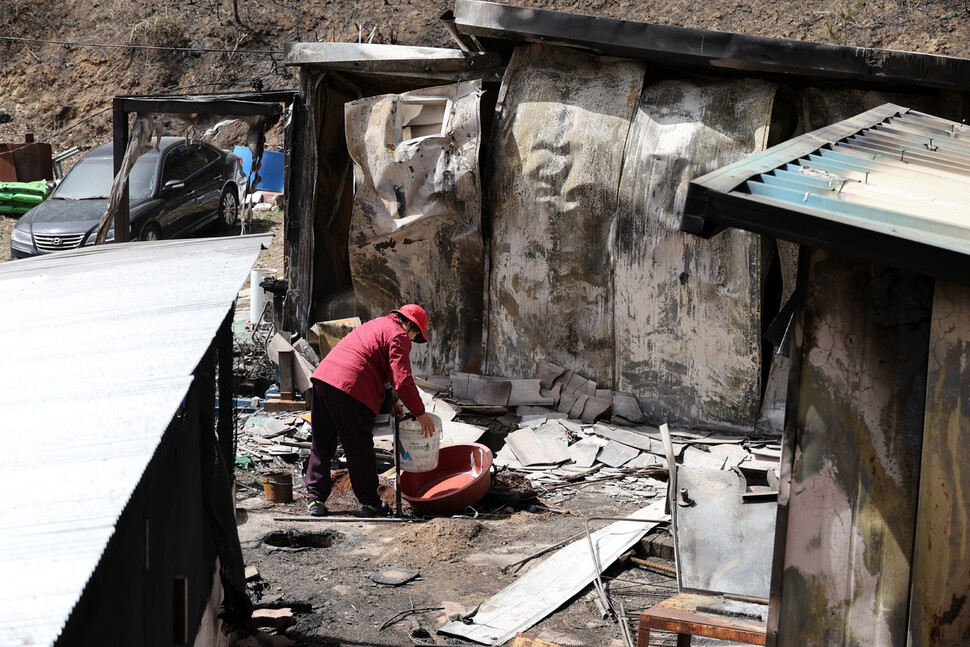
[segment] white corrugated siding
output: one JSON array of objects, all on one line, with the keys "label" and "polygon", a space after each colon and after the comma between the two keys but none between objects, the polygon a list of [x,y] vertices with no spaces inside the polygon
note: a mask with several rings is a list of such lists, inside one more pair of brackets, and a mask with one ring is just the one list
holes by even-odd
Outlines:
[{"label": "white corrugated siding", "polygon": [[0,264],[0,358],[0,480],[0,645],[45,645],[54,643],[94,570],[124,508],[189,387],[193,373],[242,286],[267,236],[241,237],[111,245]]}]

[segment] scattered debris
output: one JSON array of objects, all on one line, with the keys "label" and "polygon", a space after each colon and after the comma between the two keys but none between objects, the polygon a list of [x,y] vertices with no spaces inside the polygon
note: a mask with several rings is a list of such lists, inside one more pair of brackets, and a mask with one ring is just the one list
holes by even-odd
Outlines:
[{"label": "scattered debris", "polygon": [[370,574],[369,578],[376,583],[391,586],[399,586],[416,578],[420,575],[420,571],[415,569],[408,569],[401,567],[388,567]]},{"label": "scattered debris", "polygon": [[412,607],[412,608],[398,613],[383,623],[379,629],[381,631],[391,626],[395,623],[413,614],[426,612],[443,610],[445,607],[426,607],[416,608]]},{"label": "scattered debris", "polygon": [[529,628],[575,595],[597,577],[602,570],[639,540],[651,528],[664,519],[664,501],[660,500],[629,516],[627,521],[616,522],[592,534],[591,539],[581,538],[561,549],[516,581],[482,604],[471,625],[460,622],[452,622],[440,628],[438,632],[465,638],[488,645],[500,645],[520,631]]},{"label": "scattered debris", "polygon": [[260,628],[284,629],[295,624],[295,620],[291,608],[285,608],[276,609],[270,608],[261,608],[253,610],[252,621],[254,626]]}]

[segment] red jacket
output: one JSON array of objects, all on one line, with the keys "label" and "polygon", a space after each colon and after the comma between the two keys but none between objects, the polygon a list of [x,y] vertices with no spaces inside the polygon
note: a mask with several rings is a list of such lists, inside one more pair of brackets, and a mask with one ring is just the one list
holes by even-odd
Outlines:
[{"label": "red jacket", "polygon": [[378,415],[385,396],[385,385],[391,383],[405,406],[416,416],[423,414],[425,409],[413,379],[409,355],[411,348],[411,341],[394,314],[372,320],[356,328],[338,343],[326,356],[312,374],[313,378],[334,386],[367,406]]}]

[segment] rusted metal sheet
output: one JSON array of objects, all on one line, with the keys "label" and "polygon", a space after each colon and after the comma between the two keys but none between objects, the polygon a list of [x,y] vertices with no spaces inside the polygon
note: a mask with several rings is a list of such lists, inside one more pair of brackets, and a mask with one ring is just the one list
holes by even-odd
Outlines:
[{"label": "rusted metal sheet", "polygon": [[539,360],[545,358],[602,384],[612,384],[614,367],[612,265],[609,252],[624,146],[643,81],[644,65],[632,61],[591,56],[574,50],[532,45],[516,48],[503,81],[501,114],[497,122],[494,151],[495,173],[490,185],[493,215],[487,312],[486,372],[514,376],[533,376]]},{"label": "rusted metal sheet", "polygon": [[10,144],[0,143],[0,181],[9,182],[26,182],[53,179],[52,150],[50,144],[45,142],[34,142],[29,135],[27,142]]},{"label": "rusted metal sheet", "polygon": [[918,485],[933,281],[925,277],[815,249],[806,263],[805,303],[795,336],[801,343],[789,406],[794,408],[785,434],[792,442],[791,463],[783,468],[779,500],[780,555],[783,560],[780,583],[780,602],[769,615],[769,643],[784,647],[870,645],[903,647],[906,643],[911,568],[917,508],[915,493]]},{"label": "rusted metal sheet", "polygon": [[473,370],[479,366],[480,355],[484,254],[481,227],[481,189],[479,171],[481,82],[475,81],[362,99],[345,105],[346,139],[350,154],[357,167],[353,215],[351,222],[349,258],[357,315],[366,320],[379,316],[404,303],[420,303],[430,312],[431,342],[412,351],[412,363],[417,371],[443,372]]},{"label": "rusted metal sheet", "polygon": [[914,556],[912,601],[910,613],[910,647],[947,647],[970,644],[970,509],[970,472],[967,468],[967,440],[970,427],[970,368],[966,365],[970,352],[970,288],[938,281],[935,289],[929,355],[918,515]]},{"label": "rusted metal sheet", "polygon": [[694,83],[674,80],[655,83],[645,88],[634,120],[623,165],[612,251],[614,261],[616,388],[637,393],[648,422],[751,430],[757,417],[761,391],[761,294],[764,268],[761,236],[734,229],[706,241],[678,230],[689,180],[765,147],[776,86],[762,81],[744,80]]}]

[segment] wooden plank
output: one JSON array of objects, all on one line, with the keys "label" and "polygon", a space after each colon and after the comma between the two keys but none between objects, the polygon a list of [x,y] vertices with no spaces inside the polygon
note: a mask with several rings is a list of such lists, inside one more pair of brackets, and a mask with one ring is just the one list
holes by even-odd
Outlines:
[{"label": "wooden plank", "polygon": [[752,613],[767,614],[767,607],[763,605],[745,604],[741,610],[738,603],[734,605],[719,597],[689,593],[679,593],[644,611],[640,618],[640,633],[649,628],[748,644],[764,645],[766,641],[766,622],[747,619],[739,616],[745,612]]},{"label": "wooden plank", "polygon": [[560,647],[559,645],[522,633],[518,633],[513,640],[509,643],[509,647]]},{"label": "wooden plank", "polygon": [[307,401],[303,400],[286,400],[279,399],[275,400],[266,400],[263,405],[263,409],[268,412],[291,411],[304,411],[309,409],[309,405]]},{"label": "wooden plank", "polygon": [[923,445],[920,473],[919,503],[913,564],[913,581],[909,631],[912,647],[965,644],[970,633],[970,608],[967,604],[967,593],[970,589],[970,552],[966,549],[970,526],[967,503],[970,499],[970,472],[967,468],[967,433],[970,428],[970,370],[967,363],[970,352],[970,288],[938,281],[935,286],[927,379]]},{"label": "wooden plank", "polygon": [[295,351],[291,348],[285,350],[281,348],[278,352],[278,361],[280,377],[280,397],[284,400],[292,400],[294,395],[294,379]]},{"label": "wooden plank", "polygon": [[482,604],[471,625],[453,621],[437,631],[488,645],[499,645],[510,639],[517,633],[527,629],[554,611],[586,587],[598,574],[638,541],[659,522],[668,519],[664,513],[665,501],[659,500],[629,515],[628,519],[642,519],[647,521],[618,521],[591,534],[599,569],[593,560],[588,539],[584,537],[559,550],[516,581]]}]

